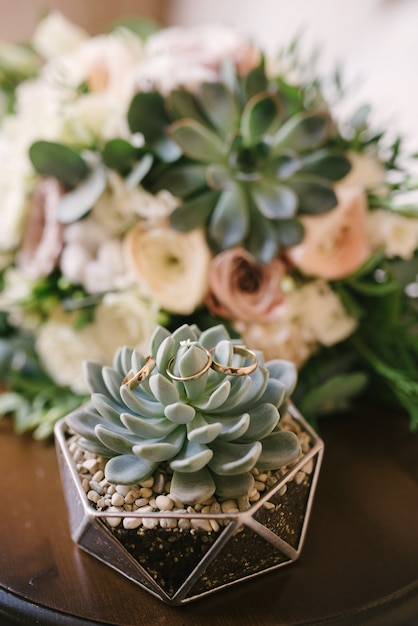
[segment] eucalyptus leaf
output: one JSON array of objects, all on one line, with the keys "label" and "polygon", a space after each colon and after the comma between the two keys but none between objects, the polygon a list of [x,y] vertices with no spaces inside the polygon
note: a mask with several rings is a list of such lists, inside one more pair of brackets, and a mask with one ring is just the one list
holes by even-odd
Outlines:
[{"label": "eucalyptus leaf", "polygon": [[78,185],[86,178],[89,172],[89,167],[78,151],[68,146],[54,142],[44,141],[37,141],[30,146],[29,151],[29,156],[33,166],[38,173],[44,176],[50,176],[56,178],[65,189],[72,189]]}]

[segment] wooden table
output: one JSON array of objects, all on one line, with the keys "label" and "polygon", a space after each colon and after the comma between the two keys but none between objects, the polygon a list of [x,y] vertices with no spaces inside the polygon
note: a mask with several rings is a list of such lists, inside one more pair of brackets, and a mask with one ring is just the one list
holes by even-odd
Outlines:
[{"label": "wooden table", "polygon": [[418,623],[418,435],[410,434],[406,418],[376,409],[364,407],[350,414],[321,421],[320,428],[325,444],[325,455],[305,544],[299,562],[179,608],[169,607],[92,557],[79,550],[70,539],[54,446],[35,442],[28,437],[16,438],[8,420],[0,421],[0,624],[76,625],[94,623],[133,626],[154,624],[176,626],[270,626],[314,624],[377,626],[412,626]]}]

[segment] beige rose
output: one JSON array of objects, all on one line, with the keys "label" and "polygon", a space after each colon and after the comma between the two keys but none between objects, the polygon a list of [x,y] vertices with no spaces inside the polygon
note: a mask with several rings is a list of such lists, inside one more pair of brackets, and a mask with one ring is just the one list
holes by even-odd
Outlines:
[{"label": "beige rose", "polygon": [[333,210],[321,215],[301,217],[305,230],[305,236],[301,243],[290,248],[287,252],[287,259],[304,274],[308,276],[316,276],[332,280],[342,278],[349,275],[359,268],[367,259],[372,251],[367,232],[367,206],[365,193],[358,187],[348,187],[339,185],[336,189],[338,204]]},{"label": "beige rose", "polygon": [[125,345],[146,352],[152,334],[155,329],[157,312],[154,306],[133,292],[124,292],[107,294],[95,310],[93,322],[78,330],[73,327],[77,313],[67,314],[58,308],[40,328],[37,333],[36,348],[47,372],[57,384],[70,387],[74,392],[82,394],[88,392],[82,369],[83,360],[94,360],[105,365],[110,365],[117,348]]},{"label": "beige rose", "polygon": [[259,264],[251,254],[242,248],[235,248],[218,254],[211,262],[209,278],[209,286],[210,290],[206,302],[209,309],[213,314],[234,320],[250,321],[256,319],[260,321],[272,319],[283,299],[283,294],[281,290],[281,282],[285,274],[286,268],[283,262],[277,258],[267,265]]},{"label": "beige rose", "polygon": [[145,231],[139,226],[132,229],[127,235],[125,241],[125,247],[128,264],[140,286],[163,308],[173,313],[190,314],[202,303],[207,292],[209,267],[211,255],[202,230],[197,229],[186,233],[179,232],[164,226]]},{"label": "beige rose", "polygon": [[339,183],[348,186],[360,186],[365,189],[376,187],[383,182],[385,175],[385,169],[381,161],[376,154],[372,153],[362,152],[348,151],[347,156],[351,164],[351,170]]}]

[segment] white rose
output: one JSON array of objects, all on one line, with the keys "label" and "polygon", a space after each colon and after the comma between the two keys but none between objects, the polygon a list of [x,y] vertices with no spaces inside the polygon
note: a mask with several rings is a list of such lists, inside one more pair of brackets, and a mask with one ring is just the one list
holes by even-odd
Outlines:
[{"label": "white rose", "polygon": [[146,231],[136,226],[127,235],[125,242],[128,263],[132,269],[133,274],[140,285],[145,287],[149,295],[158,302],[160,306],[173,313],[188,314],[192,313],[198,305],[202,303],[207,292],[209,267],[211,255],[202,230],[194,230],[186,233],[178,232],[168,227],[161,227]]},{"label": "white rose", "polygon": [[38,316],[32,313],[28,313],[26,309],[22,306],[22,302],[26,301],[30,298],[33,287],[33,281],[16,268],[11,267],[4,273],[3,283],[3,287],[0,293],[0,310],[7,312],[9,321],[13,326],[31,331],[39,325],[40,320]]},{"label": "white rose", "polygon": [[294,293],[294,297],[296,301],[296,307],[298,308],[302,326],[306,332],[310,332],[313,338],[321,344],[325,346],[331,346],[349,337],[355,330],[357,326],[357,320],[349,315],[340,300],[338,296],[325,281],[320,280],[316,280],[305,285]]},{"label": "white rose", "polygon": [[374,249],[383,248],[387,257],[391,258],[397,256],[404,259],[411,259],[418,248],[418,219],[414,218],[408,218],[380,208],[379,210],[371,211],[368,216],[368,226],[369,238]]},{"label": "white rose", "polygon": [[26,177],[27,171],[27,164],[26,159],[21,156],[11,144],[4,140],[0,139],[0,221],[1,225],[0,232],[0,249],[3,253],[14,249],[19,245],[23,233],[27,210],[27,199],[26,195],[27,189]]},{"label": "white rose", "polygon": [[149,340],[156,326],[156,311],[146,302],[133,293],[108,294],[96,309],[93,322],[85,326],[80,330],[75,330],[74,325],[75,313],[68,314],[58,311],[39,329],[36,342],[36,348],[47,372],[56,383],[63,386],[68,386],[76,393],[83,394],[88,392],[82,369],[83,360],[92,360],[107,365],[111,365],[114,353],[118,347],[126,345],[147,353]]},{"label": "white rose", "polygon": [[40,21],[35,31],[32,41],[33,46],[38,53],[45,58],[49,59],[72,50],[88,38],[88,34],[82,29],[69,21],[59,12],[53,11]]}]

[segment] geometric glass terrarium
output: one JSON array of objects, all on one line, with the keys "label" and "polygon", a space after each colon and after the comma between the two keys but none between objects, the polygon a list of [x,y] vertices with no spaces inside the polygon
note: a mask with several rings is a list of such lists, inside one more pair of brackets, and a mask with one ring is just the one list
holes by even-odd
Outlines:
[{"label": "geometric glass terrarium", "polygon": [[150,343],[150,355],[146,357],[131,348],[118,349],[111,368],[92,362],[86,364],[86,377],[91,393],[90,402],[69,414],[55,428],[57,451],[63,486],[69,512],[71,535],[77,545],[126,576],[165,602],[175,605],[185,603],[227,586],[288,564],[298,558],[303,543],[323,453],[323,443],[289,400],[296,381],[296,370],[293,364],[282,360],[265,361],[262,354],[250,350],[220,325],[202,332],[195,326],[183,325],[172,333],[161,327],[157,328]]}]

